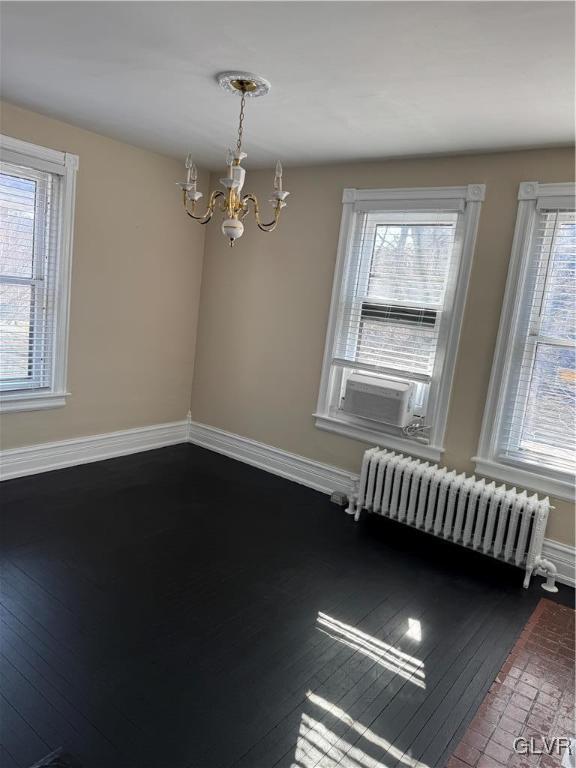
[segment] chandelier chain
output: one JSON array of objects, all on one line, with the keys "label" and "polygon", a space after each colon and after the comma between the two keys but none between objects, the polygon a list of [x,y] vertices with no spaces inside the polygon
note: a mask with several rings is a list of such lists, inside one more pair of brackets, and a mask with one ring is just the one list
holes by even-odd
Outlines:
[{"label": "chandelier chain", "polygon": [[237,151],[240,152],[241,150],[243,134],[244,113],[245,101],[245,93],[242,93],[239,120],[238,132],[237,147]]}]

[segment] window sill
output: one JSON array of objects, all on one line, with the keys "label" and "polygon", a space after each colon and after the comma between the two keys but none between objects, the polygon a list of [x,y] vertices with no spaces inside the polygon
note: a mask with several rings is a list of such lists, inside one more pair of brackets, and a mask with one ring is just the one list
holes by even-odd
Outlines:
[{"label": "window sill", "polygon": [[46,392],[22,393],[24,392],[12,393],[0,393],[0,412],[4,413],[11,412],[19,412],[48,409],[66,406],[66,399],[69,393],[63,392],[58,393]]},{"label": "window sill", "polygon": [[418,441],[396,436],[359,424],[342,420],[330,415],[314,414],[315,424],[317,428],[383,447],[413,455],[436,462],[440,461],[444,450],[442,447],[425,444]]},{"label": "window sill", "polygon": [[542,494],[551,495],[560,499],[571,501],[575,501],[575,489],[573,480],[557,478],[540,474],[533,471],[501,463],[497,461],[478,457],[472,457],[476,472],[484,477],[502,481],[510,485],[519,485]]}]

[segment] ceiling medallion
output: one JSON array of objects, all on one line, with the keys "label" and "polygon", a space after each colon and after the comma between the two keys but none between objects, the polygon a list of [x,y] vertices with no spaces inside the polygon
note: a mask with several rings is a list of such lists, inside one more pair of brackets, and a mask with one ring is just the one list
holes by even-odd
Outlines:
[{"label": "ceiling medallion", "polygon": [[271,202],[273,206],[273,220],[267,223],[261,221],[258,200],[254,194],[242,194],[246,172],[241,163],[247,156],[242,149],[245,102],[247,98],[256,98],[266,95],[271,87],[270,83],[262,77],[247,72],[227,71],[217,75],[216,80],[223,89],[241,97],[238,133],[235,150],[228,149],[226,159],[227,175],[219,180],[225,191],[217,190],[210,193],[207,208],[203,215],[196,215],[196,205],[203,196],[197,189],[197,170],[189,153],[185,162],[186,180],[177,184],[182,189],[184,209],[190,217],[202,224],[209,223],[217,206],[223,214],[222,232],[229,239],[230,247],[243,234],[244,228],[243,220],[251,210],[258,226],[262,231],[271,232],[276,228],[281,210],[286,204],[285,200],[289,193],[282,188],[282,165],[277,161],[275,172]]},{"label": "ceiling medallion", "polygon": [[216,78],[219,85],[226,91],[240,95],[244,92],[247,98],[254,98],[266,95],[271,90],[271,85],[269,81],[255,74],[246,72],[229,71],[218,74]]}]

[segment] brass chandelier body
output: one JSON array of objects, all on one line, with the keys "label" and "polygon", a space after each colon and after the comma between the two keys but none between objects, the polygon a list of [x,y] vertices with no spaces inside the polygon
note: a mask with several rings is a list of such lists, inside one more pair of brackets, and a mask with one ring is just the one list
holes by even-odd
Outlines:
[{"label": "brass chandelier body", "polygon": [[215,190],[210,193],[207,207],[203,214],[198,215],[197,210],[198,202],[204,196],[197,189],[197,169],[190,156],[186,157],[185,166],[187,173],[186,181],[177,183],[181,189],[184,208],[189,217],[202,224],[207,224],[212,218],[217,208],[223,215],[222,231],[229,241],[230,247],[243,234],[244,226],[243,221],[252,210],[258,228],[265,232],[272,232],[277,226],[282,208],[286,205],[285,200],[289,192],[282,190],[282,168],[279,161],[276,166],[271,203],[273,204],[273,219],[267,223],[261,220],[258,198],[252,193],[242,194],[246,172],[240,163],[248,156],[242,150],[245,107],[247,97],[255,97],[266,94],[270,87],[269,82],[249,73],[225,73],[218,75],[218,81],[223,88],[229,91],[238,93],[241,97],[238,133],[235,151],[229,149],[227,155],[228,174],[219,180],[225,190]]}]

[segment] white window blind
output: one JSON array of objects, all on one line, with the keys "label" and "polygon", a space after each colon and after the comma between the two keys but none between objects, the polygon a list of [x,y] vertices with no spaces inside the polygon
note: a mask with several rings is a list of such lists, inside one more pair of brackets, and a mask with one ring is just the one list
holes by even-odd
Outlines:
[{"label": "white window blind", "polygon": [[576,215],[574,184],[540,184],[536,182],[522,182],[519,188],[517,221],[499,330],[476,464],[477,471],[484,475],[563,498],[574,499],[574,469],[576,450]]},{"label": "white window blind", "polygon": [[0,385],[3,390],[38,389],[50,386],[53,362],[53,340],[57,249],[60,176],[5,163],[0,165],[0,347],[1,351],[0,372]]},{"label": "white window blind", "polygon": [[525,311],[521,315],[513,351],[510,382],[503,410],[499,452],[502,457],[564,471],[572,471],[576,448],[576,324],[575,301],[576,255],[576,215],[574,210],[539,206],[535,221],[524,292]]},{"label": "white window blind", "polygon": [[[485,190],[483,184],[464,187],[362,190],[344,190],[341,232],[316,418],[318,427],[437,460],[441,457],[450,390],[467,287],[481,205]],[[397,425],[353,415],[343,407],[349,377],[357,371],[365,375],[415,383],[415,428],[407,431]]]},{"label": "white window blind", "polygon": [[335,346],[335,361],[363,369],[429,383],[433,374],[442,315],[445,305],[451,266],[454,266],[454,244],[458,214],[454,212],[380,212],[357,213],[350,249],[351,271],[343,300],[343,316]]},{"label": "white window blind", "polygon": [[0,410],[7,411],[54,407],[65,404],[68,316],[75,177],[78,161],[76,156],[45,148],[1,135],[0,140]]}]

